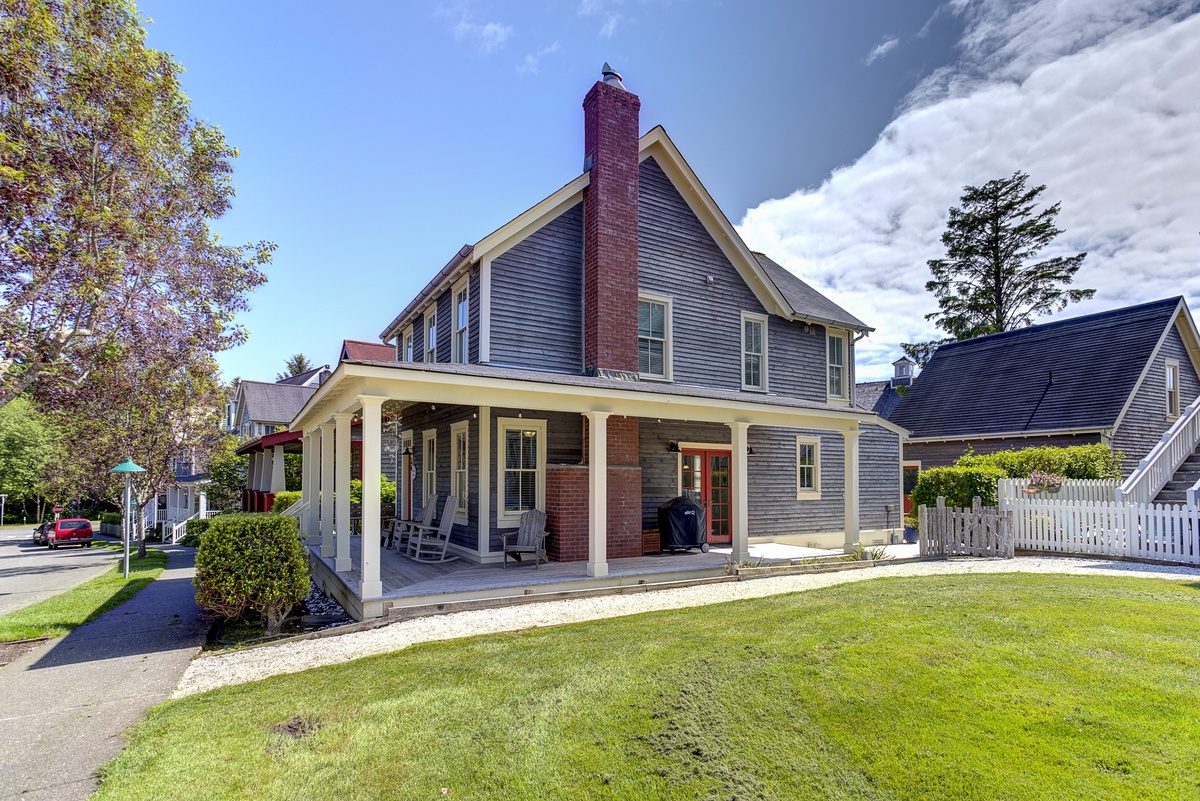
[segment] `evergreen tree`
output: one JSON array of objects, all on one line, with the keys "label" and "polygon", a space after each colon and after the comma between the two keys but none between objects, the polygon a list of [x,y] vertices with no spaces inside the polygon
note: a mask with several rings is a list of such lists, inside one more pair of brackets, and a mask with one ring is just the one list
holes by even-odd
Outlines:
[{"label": "evergreen tree", "polygon": [[316,366],[310,362],[304,354],[299,353],[290,357],[285,364],[284,372],[277,374],[276,380],[279,381],[314,370]]}]

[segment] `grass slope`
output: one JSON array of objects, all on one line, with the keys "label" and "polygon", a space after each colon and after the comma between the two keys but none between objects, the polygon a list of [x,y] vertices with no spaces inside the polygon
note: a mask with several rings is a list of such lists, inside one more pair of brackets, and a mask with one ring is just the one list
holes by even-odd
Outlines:
[{"label": "grass slope", "polygon": [[217,691],[160,705],[132,731],[129,747],[104,770],[100,799],[170,798],[186,787],[190,798],[323,799],[414,799],[452,797],[479,799],[851,799],[1196,798],[1200,786],[1200,584],[1121,578],[1009,574],[876,580],[786,596],[413,647],[405,651]]},{"label": "grass slope", "polygon": [[0,642],[45,636],[56,637],[62,636],[130,599],[159,576],[165,567],[168,554],[157,550],[148,550],[146,559],[140,560],[135,557],[130,560],[130,576],[125,580],[121,562],[108,572],[53,597],[20,609],[0,618]]}]

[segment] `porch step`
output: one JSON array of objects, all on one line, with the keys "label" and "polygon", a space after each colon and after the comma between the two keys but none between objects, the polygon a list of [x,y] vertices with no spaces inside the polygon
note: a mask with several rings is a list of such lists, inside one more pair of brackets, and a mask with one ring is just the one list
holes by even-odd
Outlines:
[{"label": "porch step", "polygon": [[1153,500],[1153,503],[1185,504],[1187,499],[1186,495],[1188,490],[1200,480],[1200,447],[1179,466],[1173,476]]}]

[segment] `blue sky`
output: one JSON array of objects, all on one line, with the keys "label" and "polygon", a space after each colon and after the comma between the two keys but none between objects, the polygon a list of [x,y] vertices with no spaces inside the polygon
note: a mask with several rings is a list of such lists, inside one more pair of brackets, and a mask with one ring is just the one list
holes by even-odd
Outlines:
[{"label": "blue sky", "polygon": [[642,99],[642,130],[663,125],[742,236],[879,329],[860,346],[860,377],[881,377],[903,341],[934,334],[922,316],[936,305],[922,290],[944,218],[963,186],[1025,169],[1063,204],[1064,247],[1092,252],[1079,280],[1100,290],[1096,301],[1076,314],[1182,292],[1198,298],[1200,146],[1196,141],[1200,37],[1195,3],[1154,0],[727,2],[578,0],[574,2],[198,3],[155,0],[138,3],[149,18],[148,43],[177,57],[195,115],[223,128],[241,154],[235,165],[238,200],[216,229],[230,242],[271,239],[280,245],[269,278],[241,320],[251,333],[248,344],[219,356],[226,377],[272,378],[290,354],[301,352],[317,363],[334,362],[343,337],[375,341],[378,333],[463,243],[473,243],[578,174],[582,159],[582,98],[608,60]]}]

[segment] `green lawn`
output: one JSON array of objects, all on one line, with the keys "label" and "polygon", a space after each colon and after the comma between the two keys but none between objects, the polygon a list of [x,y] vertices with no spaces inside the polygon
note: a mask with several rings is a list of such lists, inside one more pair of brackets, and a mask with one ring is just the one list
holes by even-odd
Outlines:
[{"label": "green lawn", "polygon": [[0,642],[45,636],[63,636],[131,598],[157,578],[166,565],[167,553],[150,549],[145,560],[138,560],[135,553],[130,562],[130,574],[127,581],[123,576],[122,562],[118,562],[113,569],[91,580],[55,596],[0,617]]},{"label": "green lawn", "polygon": [[1200,584],[1121,578],[1013,574],[883,579],[780,597],[419,646],[393,654],[220,690],[160,705],[132,731],[127,750],[105,769],[99,797],[108,799],[201,798],[310,799],[431,799],[449,796],[465,799],[1175,799],[1200,797]]}]

